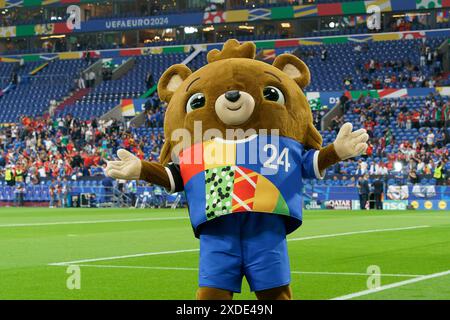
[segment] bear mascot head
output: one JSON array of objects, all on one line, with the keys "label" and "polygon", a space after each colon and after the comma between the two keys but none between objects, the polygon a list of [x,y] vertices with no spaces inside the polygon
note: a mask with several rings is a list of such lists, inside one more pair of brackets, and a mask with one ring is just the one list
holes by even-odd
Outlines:
[{"label": "bear mascot head", "polygon": [[[255,60],[255,44],[248,42],[241,45],[235,40],[228,40],[221,51],[216,49],[209,52],[207,56],[208,64],[193,73],[186,65],[179,64],[171,66],[163,75],[158,84],[158,92],[161,99],[168,103],[164,126],[165,137],[171,137],[173,131],[181,127],[194,133],[194,122],[201,122],[203,131],[210,129],[220,130],[225,137],[225,129],[257,130],[262,129],[278,129],[280,135],[295,139],[309,148],[320,149],[323,140],[313,123],[312,114],[303,90],[310,83],[310,72],[305,63],[292,54],[284,54],[277,57],[272,65]],[[167,139],[161,154],[161,163],[166,164],[172,160],[171,152],[177,141]]]},{"label": "bear mascot head", "polygon": [[185,192],[192,226],[195,234],[200,240],[199,288],[196,296],[200,299],[231,299],[234,292],[240,292],[242,279],[246,277],[251,289],[261,299],[291,299],[289,263],[285,236],[299,227],[302,222],[302,179],[324,178],[326,168],[340,161],[360,155],[367,147],[368,136],[364,129],[353,131],[350,123],[344,124],[332,144],[322,148],[322,137],[314,126],[312,114],[303,90],[310,83],[310,72],[304,62],[292,54],[280,54],[271,65],[255,59],[255,45],[249,42],[242,44],[235,40],[228,40],[221,51],[214,49],[208,53],[206,65],[194,72],[182,64],[173,65],[159,78],[158,89],[159,98],[168,103],[164,123],[165,142],[158,162],[142,161],[124,149],[118,151],[119,160],[107,162],[106,174],[114,178],[142,180],[165,187],[170,192]]}]

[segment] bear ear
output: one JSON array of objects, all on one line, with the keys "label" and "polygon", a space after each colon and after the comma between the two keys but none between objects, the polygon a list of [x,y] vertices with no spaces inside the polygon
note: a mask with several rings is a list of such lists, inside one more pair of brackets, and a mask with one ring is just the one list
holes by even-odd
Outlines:
[{"label": "bear ear", "polygon": [[285,73],[299,85],[302,90],[310,83],[310,73],[308,68],[304,62],[297,57],[291,54],[280,54],[274,61],[272,65],[279,69]]},{"label": "bear ear", "polygon": [[182,64],[176,64],[167,69],[161,77],[158,83],[158,88],[157,88],[160,99],[168,103],[172,97],[175,91],[180,87],[183,82],[192,72],[186,65]]}]

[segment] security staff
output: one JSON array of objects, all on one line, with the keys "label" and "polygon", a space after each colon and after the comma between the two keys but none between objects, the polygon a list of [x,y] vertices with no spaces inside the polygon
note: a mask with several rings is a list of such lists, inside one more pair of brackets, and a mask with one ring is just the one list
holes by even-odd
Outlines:
[{"label": "security staff", "polygon": [[7,185],[9,186],[13,186],[15,184],[15,180],[13,170],[8,166],[5,171],[5,180]]},{"label": "security staff", "polygon": [[384,185],[383,181],[379,178],[375,180],[373,184],[374,189],[375,207],[378,210],[382,210],[383,208],[382,195],[384,191]]},{"label": "security staff", "polygon": [[23,171],[21,166],[19,166],[16,168],[15,175],[15,181],[20,183],[24,181],[24,171]]},{"label": "security staff", "polygon": [[435,184],[440,185],[444,184],[443,183],[444,177],[444,167],[445,163],[442,161],[440,161],[440,162],[436,167],[434,170],[433,178],[436,179],[437,183]]},{"label": "security staff", "polygon": [[360,209],[362,210],[366,210],[367,200],[368,202],[370,190],[369,187],[368,176],[366,175],[362,177],[361,177],[358,184],[359,191],[360,197]]}]

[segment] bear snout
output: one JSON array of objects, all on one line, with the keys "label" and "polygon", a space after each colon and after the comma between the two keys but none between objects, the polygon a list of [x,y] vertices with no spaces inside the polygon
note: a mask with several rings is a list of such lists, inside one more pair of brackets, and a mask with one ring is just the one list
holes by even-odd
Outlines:
[{"label": "bear snout", "polygon": [[219,96],[215,103],[215,111],[220,120],[227,125],[238,125],[242,124],[248,120],[253,113],[255,105],[255,101],[253,97],[248,93],[244,91],[234,90],[230,90]]}]

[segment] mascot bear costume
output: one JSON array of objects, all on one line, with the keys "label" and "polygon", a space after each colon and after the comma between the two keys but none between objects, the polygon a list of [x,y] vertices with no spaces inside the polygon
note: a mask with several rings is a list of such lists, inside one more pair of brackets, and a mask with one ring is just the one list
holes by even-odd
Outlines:
[{"label": "mascot bear costume", "polygon": [[[258,299],[291,299],[289,258],[285,236],[298,228],[302,221],[302,179],[323,178],[326,168],[340,161],[362,154],[366,149],[368,136],[364,129],[353,131],[350,123],[343,124],[334,143],[322,148],[322,137],[314,126],[311,111],[303,91],[310,81],[310,71],[302,60],[291,54],[280,54],[271,65],[255,60],[255,44],[247,42],[241,45],[235,40],[228,40],[221,51],[214,49],[207,54],[208,64],[194,72],[182,64],[173,65],[163,74],[158,84],[159,98],[168,103],[164,124],[165,142],[158,162],[142,161],[124,149],[118,151],[119,161],[109,161],[105,173],[116,179],[138,179],[162,186],[172,192],[185,191],[188,203],[190,219],[196,237],[200,239],[199,286],[196,299],[232,299],[234,292],[239,293],[244,275]],[[230,131],[235,135],[229,139]]]}]

